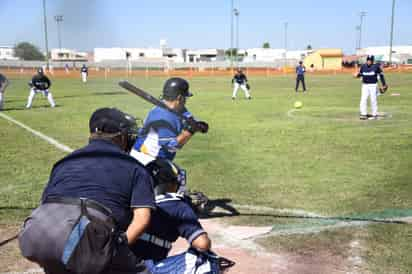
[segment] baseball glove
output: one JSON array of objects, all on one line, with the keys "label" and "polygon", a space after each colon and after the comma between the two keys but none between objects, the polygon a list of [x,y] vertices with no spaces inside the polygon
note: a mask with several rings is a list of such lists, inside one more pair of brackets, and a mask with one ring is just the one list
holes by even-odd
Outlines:
[{"label": "baseball glove", "polygon": [[247,83],[246,86],[246,87],[249,91],[251,89],[250,84]]},{"label": "baseball glove", "polygon": [[383,87],[379,87],[379,90],[381,94],[383,94],[388,90],[388,86],[386,85],[381,86]]},{"label": "baseball glove", "polygon": [[189,192],[186,196],[190,202],[191,205],[196,214],[200,216],[208,216],[208,215],[213,209],[213,205],[211,205],[207,196],[203,193],[194,191],[195,192]]},{"label": "baseball glove", "polygon": [[197,131],[201,132],[202,133],[207,133],[209,128],[209,127],[208,123],[207,123],[203,121],[197,121],[196,124]]}]

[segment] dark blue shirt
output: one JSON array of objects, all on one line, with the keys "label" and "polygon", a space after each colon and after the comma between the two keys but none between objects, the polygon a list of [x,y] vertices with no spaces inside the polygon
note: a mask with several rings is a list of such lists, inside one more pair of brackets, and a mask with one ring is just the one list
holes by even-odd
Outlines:
[{"label": "dark blue shirt", "polygon": [[247,78],[245,74],[241,73],[236,73],[233,78],[232,81],[233,82],[235,82],[241,85],[246,83],[247,82]]},{"label": "dark blue shirt", "polygon": [[362,78],[362,82],[365,84],[376,84],[378,81],[378,74],[380,78],[383,85],[386,85],[384,77],[383,72],[379,64],[373,64],[369,66],[368,64],[363,64],[361,67],[359,72],[357,76]]},{"label": "dark blue shirt", "polygon": [[[183,237],[190,243],[200,235],[205,232],[198,220],[198,218],[188,201],[187,201],[180,195],[173,193],[166,193],[168,194],[156,196],[156,201],[157,207],[156,211],[152,213],[150,224],[146,231],[147,234],[156,236],[158,238],[169,241],[171,243],[175,242],[179,237]],[[152,243],[139,239],[131,248],[136,255],[145,259],[151,259],[155,261],[158,261],[166,258],[170,249],[161,247]]]},{"label": "dark blue shirt", "polygon": [[43,201],[48,197],[72,197],[76,198],[81,197],[88,198],[98,202],[107,207],[112,211],[114,217],[118,223],[121,230],[126,230],[132,219],[132,208],[135,207],[155,208],[154,196],[151,176],[146,171],[137,161],[125,153],[116,145],[108,141],[100,140],[91,140],[87,146],[74,152],[57,163],[52,171],[49,181],[43,193]]},{"label": "dark blue shirt", "polygon": [[32,78],[31,82],[36,89],[41,90],[47,90],[51,85],[51,83],[49,79],[46,75],[42,74],[37,74]]},{"label": "dark blue shirt", "polygon": [[89,73],[88,72],[88,68],[84,66],[84,67],[81,68],[81,72]]},{"label": "dark blue shirt", "polygon": [[296,67],[296,73],[299,77],[299,75],[303,76],[305,72],[305,68],[304,66],[300,66],[300,65]]}]

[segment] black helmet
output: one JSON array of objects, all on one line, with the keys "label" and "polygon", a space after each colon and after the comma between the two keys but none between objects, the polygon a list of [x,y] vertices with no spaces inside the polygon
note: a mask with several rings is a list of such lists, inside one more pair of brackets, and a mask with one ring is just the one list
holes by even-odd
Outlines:
[{"label": "black helmet", "polygon": [[170,183],[175,184],[179,186],[183,184],[185,179],[184,176],[184,171],[179,168],[179,167],[169,160],[165,159],[157,158],[157,159],[149,163],[146,167],[149,172],[152,176],[154,180],[154,186],[155,188],[161,185]]},{"label": "black helmet", "polygon": [[175,77],[167,80],[164,85],[163,90],[163,98],[168,99],[175,99],[180,95],[184,96],[185,97],[190,97],[193,95],[189,90],[189,84],[186,80],[182,78]]},{"label": "black helmet", "polygon": [[42,69],[41,67],[37,69],[37,73],[40,74],[44,74],[43,67]]},{"label": "black helmet", "polygon": [[370,61],[374,62],[375,58],[374,55],[368,55],[366,59],[367,61],[371,60]]}]

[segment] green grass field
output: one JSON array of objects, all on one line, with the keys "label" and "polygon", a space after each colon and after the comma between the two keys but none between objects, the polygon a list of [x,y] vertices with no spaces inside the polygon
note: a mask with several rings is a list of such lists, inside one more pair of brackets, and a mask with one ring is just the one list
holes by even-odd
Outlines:
[{"label": "green grass field", "polygon": [[[210,130],[207,135],[197,134],[177,156],[176,162],[188,170],[189,187],[205,192],[212,198],[229,198],[236,204],[262,206],[281,209],[299,209],[326,215],[377,216],[383,213],[385,217],[407,216],[412,210],[412,85],[412,73],[387,74],[390,89],[386,95],[379,97],[379,112],[386,112],[386,118],[376,121],[360,121],[358,117],[360,93],[360,82],[349,75],[307,76],[308,94],[295,94],[293,87],[294,83],[292,76],[266,77],[250,77],[253,100],[245,100],[240,89],[236,102],[231,100],[231,83],[229,78],[195,78],[190,81],[192,92],[196,95],[188,101],[188,108],[199,118],[209,122]],[[58,107],[50,110],[46,99],[38,96],[31,111],[24,109],[28,93],[27,79],[11,79],[11,85],[6,92],[5,114],[45,134],[74,149],[81,147],[87,142],[89,117],[97,107],[114,106],[143,119],[151,106],[117,86],[118,79],[91,79],[85,86],[77,79],[55,79],[51,89]],[[0,117],[0,142],[1,146],[0,169],[0,211],[1,223],[21,221],[30,208],[36,205],[53,163],[66,154],[26,131]],[[412,269],[411,248],[405,244],[403,238],[411,236],[411,229],[405,226],[394,229],[392,225],[374,225],[365,237],[371,245],[368,255],[371,263],[397,273]],[[130,81],[159,96],[164,78],[131,78]],[[384,247],[396,249],[399,268],[393,268],[394,260],[387,262]],[[285,247],[289,241],[278,241],[276,237],[270,246],[276,250],[281,242]],[[303,101],[303,108],[297,111],[291,111],[296,100]],[[250,224],[262,222],[253,218],[242,218],[241,222]],[[269,219],[264,222],[276,225],[277,219]],[[388,212],[395,212],[393,216],[388,216]],[[398,92],[401,96],[390,96]],[[343,235],[352,235],[346,231]]]}]

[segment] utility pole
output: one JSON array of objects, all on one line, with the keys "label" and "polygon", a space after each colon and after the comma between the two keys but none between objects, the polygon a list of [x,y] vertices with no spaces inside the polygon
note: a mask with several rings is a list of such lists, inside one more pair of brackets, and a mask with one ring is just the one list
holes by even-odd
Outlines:
[{"label": "utility pole", "polygon": [[392,61],[392,55],[393,39],[394,22],[395,5],[395,0],[393,0],[392,3],[392,12],[391,23],[390,40],[389,62],[391,65]]},{"label": "utility pole", "polygon": [[362,33],[363,19],[366,15],[366,12],[362,11],[361,11],[359,15],[360,15],[360,19],[359,32],[359,40],[358,49],[361,49]]},{"label": "utility pole", "polygon": [[47,68],[49,68],[49,59],[48,52],[49,54],[48,45],[48,36],[47,25],[46,8],[46,0],[43,0],[43,9],[44,25],[45,41],[46,57],[45,55],[46,59]]},{"label": "utility pole", "polygon": [[54,18],[57,24],[58,36],[58,43],[59,49],[62,49],[61,37],[61,33],[60,24],[63,20],[63,15],[57,15],[55,16],[54,17]]},{"label": "utility pole", "polygon": [[287,61],[287,34],[288,26],[288,22],[285,22],[284,25],[284,45],[285,49],[284,58],[284,66],[286,69]]}]

